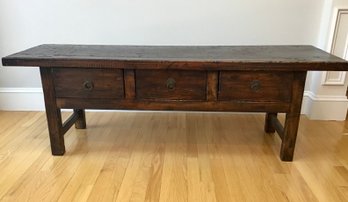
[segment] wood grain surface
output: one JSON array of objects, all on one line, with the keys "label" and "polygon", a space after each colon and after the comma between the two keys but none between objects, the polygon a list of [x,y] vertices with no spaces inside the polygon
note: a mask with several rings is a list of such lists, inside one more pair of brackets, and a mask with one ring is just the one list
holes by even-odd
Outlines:
[{"label": "wood grain surface", "polygon": [[[135,74],[136,92],[136,98],[139,100],[152,100],[156,101],[171,100],[195,100],[206,101],[207,73],[203,71],[185,71],[163,70],[136,70]],[[167,85],[172,81],[172,89]]]},{"label": "wood grain surface", "polygon": [[3,66],[23,66],[60,67],[81,67],[88,68],[93,67],[118,68],[174,69],[237,70],[257,69],[262,70],[348,70],[348,63],[344,60],[332,55],[312,46],[129,46],[95,45],[49,45],[45,44],[2,58]]},{"label": "wood grain surface", "polygon": [[277,102],[290,102],[292,91],[292,83],[294,75],[293,72],[283,72],[243,71],[244,72],[236,71],[221,71],[220,74],[219,87],[219,91],[218,100],[243,101],[251,101],[258,102],[262,101]]},{"label": "wood grain surface", "polygon": [[[54,82],[56,97],[65,98],[83,98],[116,99],[120,99],[124,98],[124,88],[123,71],[117,69],[113,70],[107,69],[87,69],[76,68],[72,69],[56,68],[52,68],[52,74]],[[85,88],[89,86],[83,86],[88,82],[92,85],[87,88]]]},{"label": "wood grain surface", "polygon": [[[44,112],[7,112],[1,111],[0,118],[0,201],[122,201],[201,202],[223,201],[230,202],[252,201],[283,202],[293,201],[300,202],[344,202],[348,201],[348,122],[328,121],[311,121],[302,116],[295,158],[292,163],[281,162],[278,155],[281,141],[278,137],[263,133],[264,116],[255,114],[205,113],[184,113],[120,112],[106,113],[86,112],[89,130],[77,130],[72,128],[65,136],[68,149],[64,157],[51,156],[45,114]],[[64,120],[69,115],[66,111],[62,113]],[[279,120],[284,121],[284,115],[279,113]]]}]

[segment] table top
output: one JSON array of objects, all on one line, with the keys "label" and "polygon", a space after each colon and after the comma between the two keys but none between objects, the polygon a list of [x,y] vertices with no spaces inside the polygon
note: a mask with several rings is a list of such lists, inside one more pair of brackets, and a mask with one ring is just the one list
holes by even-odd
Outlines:
[{"label": "table top", "polygon": [[166,69],[229,70],[285,70],[290,71],[325,70],[348,71],[348,62],[340,58],[312,46],[306,46],[302,45],[294,46],[129,46],[107,45],[71,45],[45,44],[2,58],[3,66],[29,66],[52,67],[68,67],[101,68]]}]

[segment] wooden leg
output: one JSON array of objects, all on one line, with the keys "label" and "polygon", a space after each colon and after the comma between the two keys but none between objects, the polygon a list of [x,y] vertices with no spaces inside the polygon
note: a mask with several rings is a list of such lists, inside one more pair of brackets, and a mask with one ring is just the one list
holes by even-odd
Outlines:
[{"label": "wooden leg", "polygon": [[62,131],[62,125],[61,112],[59,108],[57,108],[53,81],[50,68],[40,68],[41,77],[44,95],[47,121],[50,139],[51,146],[51,150],[53,155],[62,155],[66,152],[65,151],[64,139]]},{"label": "wooden leg", "polygon": [[282,161],[292,161],[294,152],[297,135],[298,127],[299,126],[300,114],[295,114],[289,113],[285,115],[287,116],[286,117],[284,129],[284,136],[282,142],[280,156]]},{"label": "wooden leg", "polygon": [[277,116],[277,113],[266,113],[265,120],[264,131],[267,133],[275,133],[275,129],[273,125],[271,120],[271,116],[273,115]]},{"label": "wooden leg", "polygon": [[298,128],[299,124],[301,107],[303,95],[306,76],[306,72],[295,72],[294,75],[294,79],[292,89],[292,96],[290,109],[288,113],[286,114],[286,118],[284,128],[284,134],[283,136],[281,148],[280,155],[281,160],[286,161],[292,161],[294,152],[297,135]]},{"label": "wooden leg", "polygon": [[75,128],[78,129],[86,129],[86,123],[85,110],[83,109],[74,109],[74,113],[77,113],[78,114],[78,118],[75,123]]},{"label": "wooden leg", "polygon": [[60,109],[48,109],[46,106],[46,113],[48,125],[50,140],[51,147],[51,151],[53,155],[63,155],[65,152],[65,147],[63,134],[61,134],[61,128],[62,126]]}]

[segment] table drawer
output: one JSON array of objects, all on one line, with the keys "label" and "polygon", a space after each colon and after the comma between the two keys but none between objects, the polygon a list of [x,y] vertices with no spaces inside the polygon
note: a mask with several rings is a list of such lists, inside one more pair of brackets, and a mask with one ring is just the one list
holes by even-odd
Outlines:
[{"label": "table drawer", "polygon": [[66,68],[54,68],[52,71],[55,87],[56,97],[75,98],[99,98],[122,99],[124,96],[123,71],[116,69],[88,69],[76,68],[72,69]]},{"label": "table drawer", "polygon": [[152,100],[206,100],[206,89],[207,77],[206,72],[202,71],[189,71],[167,70],[136,70],[136,95],[137,99]]},{"label": "table drawer", "polygon": [[277,72],[243,71],[221,71],[219,81],[219,89],[218,100],[229,100],[252,101],[286,102],[290,102],[292,91],[292,87],[293,73],[285,72]]}]

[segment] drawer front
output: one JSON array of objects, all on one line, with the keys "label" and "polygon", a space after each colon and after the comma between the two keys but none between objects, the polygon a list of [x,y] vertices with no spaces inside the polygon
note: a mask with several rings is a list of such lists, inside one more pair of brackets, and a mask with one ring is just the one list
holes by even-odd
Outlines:
[{"label": "drawer front", "polygon": [[219,89],[218,100],[225,100],[256,101],[273,102],[290,102],[292,90],[292,86],[293,74],[288,72],[276,72],[240,71],[220,71],[219,85]]},{"label": "drawer front", "polygon": [[124,96],[123,71],[116,69],[111,70],[101,69],[82,69],[76,68],[72,69],[66,68],[54,68],[52,71],[54,83],[55,87],[56,97],[65,98],[99,98],[122,99]]},{"label": "drawer front", "polygon": [[206,89],[207,77],[206,72],[202,71],[189,71],[167,70],[136,70],[136,93],[137,99],[144,100],[206,100]]}]

